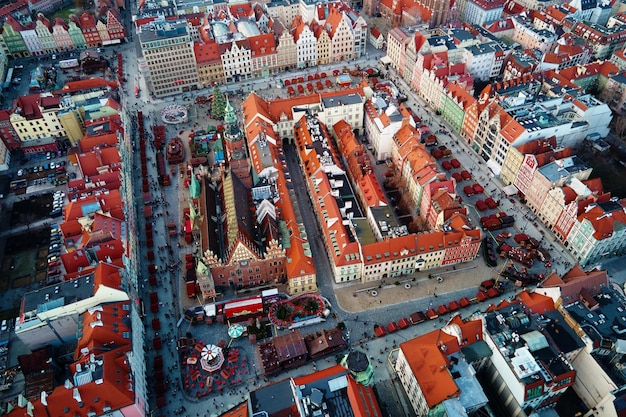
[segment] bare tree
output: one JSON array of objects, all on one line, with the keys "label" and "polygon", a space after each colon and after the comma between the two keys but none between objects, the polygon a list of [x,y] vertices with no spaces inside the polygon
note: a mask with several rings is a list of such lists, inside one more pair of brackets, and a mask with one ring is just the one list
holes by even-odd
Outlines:
[{"label": "bare tree", "polygon": [[620,140],[625,141],[626,139],[626,116],[624,115],[618,115],[613,118],[612,124],[612,128],[614,133]]}]

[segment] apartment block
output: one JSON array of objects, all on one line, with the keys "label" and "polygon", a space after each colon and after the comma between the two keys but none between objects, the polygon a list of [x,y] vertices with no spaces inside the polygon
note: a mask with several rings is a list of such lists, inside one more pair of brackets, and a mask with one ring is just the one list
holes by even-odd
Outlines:
[{"label": "apartment block", "polygon": [[[140,27],[139,37],[141,46],[142,54],[146,61],[149,72],[149,82],[153,94],[157,97],[161,97],[184,93],[199,88],[200,84],[197,65],[192,42],[188,30],[186,21],[177,21],[173,22],[167,21],[163,18],[158,18],[153,21]],[[224,72],[228,71],[226,65],[224,65]]]}]

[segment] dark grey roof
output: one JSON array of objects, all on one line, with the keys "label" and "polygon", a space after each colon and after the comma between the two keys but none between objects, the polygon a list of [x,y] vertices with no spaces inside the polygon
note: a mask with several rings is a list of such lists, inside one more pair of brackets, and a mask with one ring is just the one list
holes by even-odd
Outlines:
[{"label": "dark grey roof", "polygon": [[360,104],[363,102],[362,98],[359,94],[354,93],[350,94],[342,95],[332,97],[322,98],[323,107],[328,108],[344,105]]},{"label": "dark grey roof", "polygon": [[355,350],[356,351],[352,351],[348,354],[347,363],[349,370],[356,373],[365,371],[369,365],[369,361],[367,357],[363,352]]},{"label": "dark grey roof", "polygon": [[[501,352],[509,352],[503,356],[510,359],[518,349],[527,349],[537,363],[535,372],[528,372],[532,367],[531,363],[524,363],[525,370],[518,377],[525,383],[531,383],[539,377],[548,383],[553,375],[557,377],[568,371],[571,365],[557,345],[552,335],[558,335],[558,327],[552,327],[552,332],[546,331],[545,327],[555,320],[559,327],[566,321],[558,311],[552,311],[551,319],[545,315],[533,314],[521,303],[514,303],[496,311],[490,312],[485,315],[486,328]],[[543,368],[547,368],[548,372]]]},{"label": "dark grey roof", "polygon": [[461,351],[466,361],[469,363],[491,356],[492,352],[487,343],[483,340],[479,340],[472,344],[461,348]]},{"label": "dark grey roof", "polygon": [[24,297],[24,312],[29,312],[34,311],[38,312],[50,310],[89,298],[94,295],[94,274],[92,273],[73,280],[64,282],[28,293]]},{"label": "dark grey roof", "polygon": [[258,390],[250,392],[250,405],[253,414],[259,412],[266,412],[269,417],[295,406],[296,402],[292,394],[292,390],[290,380],[286,379],[258,389]]}]

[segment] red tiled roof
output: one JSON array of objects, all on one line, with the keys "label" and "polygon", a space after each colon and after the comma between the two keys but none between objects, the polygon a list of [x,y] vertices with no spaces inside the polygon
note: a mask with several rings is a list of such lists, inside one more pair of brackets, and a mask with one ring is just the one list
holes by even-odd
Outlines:
[{"label": "red tiled roof", "polygon": [[566,273],[562,278],[556,273],[551,274],[541,285],[542,288],[556,287],[560,288],[562,299],[568,304],[577,301],[582,290],[584,289],[593,296],[601,292],[602,288],[606,288],[609,285],[607,273],[603,270],[594,270],[586,273],[580,266],[576,265]]},{"label": "red tiled roof", "polygon": [[531,312],[537,314],[542,314],[551,311],[555,309],[553,299],[540,293],[534,292],[523,291],[517,294],[517,298],[525,305],[529,308]]},{"label": "red tiled roof", "polygon": [[72,81],[68,82],[63,86],[61,90],[57,90],[53,92],[53,94],[60,95],[82,91],[96,89],[117,89],[118,85],[116,81],[108,81],[97,77],[84,80]]},{"label": "red tiled roof", "polygon": [[578,221],[581,222],[584,220],[588,220],[594,229],[593,237],[597,240],[603,240],[612,237],[615,230],[623,228],[626,224],[626,213],[623,207],[620,209],[607,213],[599,206],[595,206],[590,210],[578,216]]},{"label": "red tiled roof", "polygon": [[219,48],[217,42],[194,42],[194,52],[196,59],[197,65],[204,65],[219,62],[221,62],[221,58]]},{"label": "red tiled roof", "polygon": [[97,147],[116,147],[118,142],[117,134],[113,133],[108,133],[110,134],[106,134],[95,136],[86,136],[80,140],[78,144],[81,152],[88,152],[93,150]]},{"label": "red tiled roof", "polygon": [[[431,409],[443,401],[460,395],[460,389],[456,384],[448,368],[448,360],[446,356],[460,351],[460,343],[456,336],[447,333],[441,329],[424,334],[424,335],[400,344],[401,349],[411,370],[417,381],[428,406]],[[467,340],[471,343],[478,340],[482,340],[482,322],[478,320],[464,322],[457,316],[451,320],[460,327],[462,334],[461,338]]]},{"label": "red tiled roof", "polygon": [[274,35],[270,33],[271,34],[263,34],[248,38],[249,43],[251,51],[252,58],[269,55],[276,54],[276,46],[275,42]]}]

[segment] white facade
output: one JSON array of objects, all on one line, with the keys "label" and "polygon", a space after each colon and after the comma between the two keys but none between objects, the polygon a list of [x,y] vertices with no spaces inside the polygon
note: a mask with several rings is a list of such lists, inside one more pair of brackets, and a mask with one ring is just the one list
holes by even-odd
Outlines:
[{"label": "white facade", "polygon": [[466,65],[466,71],[476,79],[485,81],[500,75],[505,58],[508,52],[503,51],[501,47],[495,42],[487,42],[480,44],[470,46],[464,49],[462,56],[462,60]]},{"label": "white facade", "polygon": [[46,25],[41,21],[37,20],[36,26],[36,30],[42,49],[45,53],[52,53],[57,51],[56,43],[50,31]]},{"label": "white facade", "polygon": [[500,5],[496,7],[483,7],[486,5],[490,5],[490,3],[482,4],[469,0],[466,4],[464,17],[464,21],[471,24],[475,24],[481,26],[486,23],[491,23],[501,18],[504,6]]},{"label": "white facade", "polygon": [[360,15],[357,20],[353,23],[354,41],[354,57],[358,58],[365,55],[366,49],[368,30],[367,22]]},{"label": "white facade", "polygon": [[221,57],[224,70],[224,75],[227,82],[230,82],[242,79],[247,79],[251,77],[251,53],[250,49],[238,45],[237,42],[233,42],[228,49],[221,54]]},{"label": "white facade", "polygon": [[302,29],[296,42],[297,50],[297,64],[300,69],[308,66],[315,66],[317,63],[317,40],[314,34],[310,29],[308,25],[304,25],[303,29]]},{"label": "white facade", "polygon": [[28,50],[31,55],[39,55],[43,54],[43,49],[41,44],[37,33],[35,29],[25,29],[20,32]]}]

